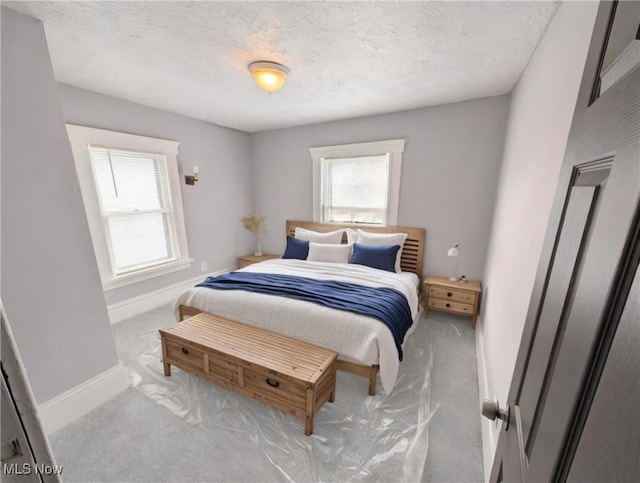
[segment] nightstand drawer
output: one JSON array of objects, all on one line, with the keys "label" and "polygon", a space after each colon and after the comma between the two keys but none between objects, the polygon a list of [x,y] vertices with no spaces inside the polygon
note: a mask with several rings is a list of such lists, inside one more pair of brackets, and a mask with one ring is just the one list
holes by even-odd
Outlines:
[{"label": "nightstand drawer", "polygon": [[437,287],[431,286],[429,289],[429,296],[431,297],[449,300],[469,304],[473,304],[475,300],[475,294],[470,292],[458,291],[454,289],[449,289],[441,287]]},{"label": "nightstand drawer", "polygon": [[429,307],[445,310],[467,315],[474,315],[474,304],[468,304],[430,297],[428,303]]}]

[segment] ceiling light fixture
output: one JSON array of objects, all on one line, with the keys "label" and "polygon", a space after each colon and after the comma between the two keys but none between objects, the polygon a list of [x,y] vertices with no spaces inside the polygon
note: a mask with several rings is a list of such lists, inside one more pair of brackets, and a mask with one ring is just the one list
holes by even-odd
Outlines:
[{"label": "ceiling light fixture", "polygon": [[282,65],[274,62],[264,61],[252,62],[249,66],[248,66],[258,86],[270,94],[284,86],[288,73],[288,69]]}]

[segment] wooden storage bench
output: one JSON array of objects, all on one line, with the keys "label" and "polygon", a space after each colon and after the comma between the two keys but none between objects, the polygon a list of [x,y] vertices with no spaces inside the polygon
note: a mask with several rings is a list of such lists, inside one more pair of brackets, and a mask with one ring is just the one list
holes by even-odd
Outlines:
[{"label": "wooden storage bench", "polygon": [[170,377],[172,365],[228,388],[304,419],[306,436],[312,434],[315,413],[326,400],[333,402],[335,397],[337,354],[330,350],[265,330],[204,313],[201,313],[160,331],[165,375]]}]

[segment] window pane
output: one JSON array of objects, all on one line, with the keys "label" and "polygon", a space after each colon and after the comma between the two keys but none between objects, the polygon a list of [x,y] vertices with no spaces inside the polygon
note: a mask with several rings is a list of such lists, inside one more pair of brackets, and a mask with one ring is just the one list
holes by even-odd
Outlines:
[{"label": "window pane", "polygon": [[162,213],[121,216],[113,216],[108,218],[108,224],[115,267],[115,271],[119,273],[125,272],[137,267],[155,264],[172,259],[167,215]]},{"label": "window pane", "polygon": [[104,213],[110,213],[153,210],[162,209],[164,205],[159,162],[149,155],[102,150],[90,150],[95,172],[98,194],[101,200],[102,209]]},{"label": "window pane", "polygon": [[322,202],[323,222],[354,222],[384,224],[388,200],[389,166],[388,155],[355,158],[325,159],[323,163],[323,197]]}]

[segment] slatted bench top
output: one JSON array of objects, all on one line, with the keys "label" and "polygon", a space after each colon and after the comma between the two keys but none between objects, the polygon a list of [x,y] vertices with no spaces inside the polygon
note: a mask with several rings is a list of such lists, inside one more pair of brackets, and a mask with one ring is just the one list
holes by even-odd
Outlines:
[{"label": "slatted bench top", "polygon": [[323,373],[337,358],[336,352],[302,341],[263,329],[204,313],[200,313],[186,320],[159,331],[201,346],[205,349],[212,349],[238,358],[248,363],[264,367],[305,382],[315,383]]}]

